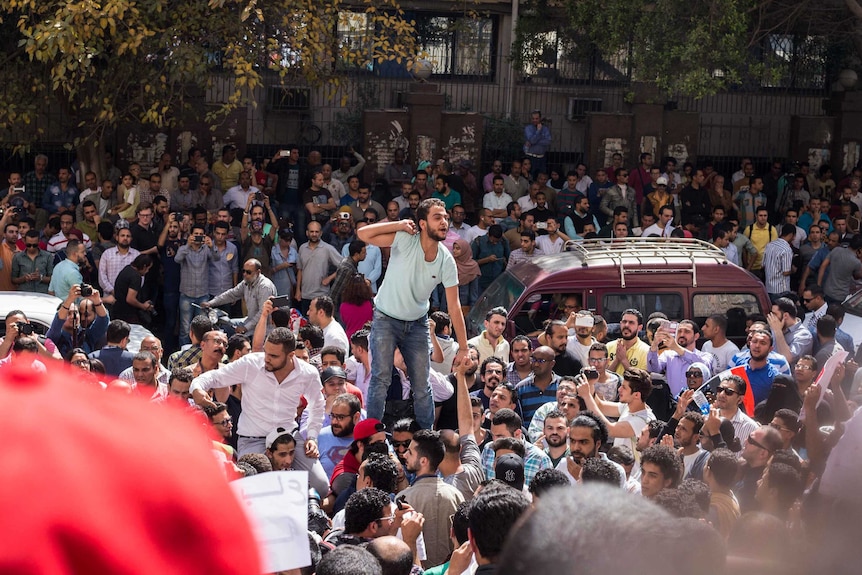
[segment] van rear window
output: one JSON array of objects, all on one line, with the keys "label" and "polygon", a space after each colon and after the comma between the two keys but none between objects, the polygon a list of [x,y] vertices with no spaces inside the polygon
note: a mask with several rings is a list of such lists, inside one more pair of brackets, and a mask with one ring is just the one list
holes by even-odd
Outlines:
[{"label": "van rear window", "polygon": [[640,310],[644,318],[657,311],[663,312],[668,318],[676,320],[683,319],[684,310],[682,296],[677,293],[664,293],[634,294],[625,292],[625,293],[608,294],[603,297],[602,308],[602,314],[608,323],[618,323],[624,311],[631,308]]},{"label": "van rear window", "polygon": [[723,293],[719,294],[709,293],[700,293],[693,296],[692,308],[695,321],[700,325],[712,314],[725,314],[728,319],[727,337],[739,337],[745,335],[745,318],[752,314],[763,314],[765,310],[761,309],[756,295],[745,293]]}]

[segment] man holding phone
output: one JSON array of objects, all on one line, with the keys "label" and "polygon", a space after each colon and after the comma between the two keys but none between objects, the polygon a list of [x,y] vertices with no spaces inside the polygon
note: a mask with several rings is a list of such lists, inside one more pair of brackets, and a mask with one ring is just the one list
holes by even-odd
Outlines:
[{"label": "man holding phone", "polygon": [[195,223],[185,244],[179,247],[174,258],[174,262],[180,265],[180,296],[179,300],[180,318],[180,325],[179,336],[181,345],[191,343],[188,333],[194,312],[192,304],[200,305],[209,299],[209,266],[211,262],[220,257],[220,252],[214,250],[212,240],[206,235],[203,227]]},{"label": "man holding phone", "polygon": [[647,368],[649,372],[658,373],[665,373],[669,387],[674,397],[678,396],[680,392],[687,388],[686,373],[689,366],[696,362],[701,362],[707,365],[713,373],[717,372],[715,365],[715,357],[710,353],[697,350],[695,346],[700,330],[692,320],[682,320],[676,326],[676,330],[673,329],[675,322],[669,322],[662,324],[656,332],[653,342],[647,355]]}]

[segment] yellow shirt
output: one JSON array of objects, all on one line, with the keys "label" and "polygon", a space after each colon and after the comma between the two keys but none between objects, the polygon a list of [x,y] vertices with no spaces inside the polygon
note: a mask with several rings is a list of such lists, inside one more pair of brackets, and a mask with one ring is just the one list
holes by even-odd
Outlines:
[{"label": "yellow shirt", "polygon": [[[628,348],[626,354],[629,364],[633,367],[643,369],[647,369],[647,356],[650,346],[638,337],[636,344]],[[617,346],[619,341],[618,339],[607,344],[609,361],[612,363],[616,355]],[[621,363],[614,371],[621,376],[624,374],[625,368]]]},{"label": "yellow shirt", "polygon": [[757,254],[756,259],[751,269],[758,270],[762,268],[762,263],[764,251],[767,244],[771,241],[777,239],[777,232],[774,227],[768,224],[765,228],[760,228],[756,224],[746,229],[746,233],[757,250]]}]

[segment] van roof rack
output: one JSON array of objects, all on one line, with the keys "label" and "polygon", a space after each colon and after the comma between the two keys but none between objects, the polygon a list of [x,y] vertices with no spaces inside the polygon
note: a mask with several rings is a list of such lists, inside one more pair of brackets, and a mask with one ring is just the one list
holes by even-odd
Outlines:
[{"label": "van roof rack", "polygon": [[[648,238],[598,239],[570,240],[565,243],[564,251],[577,253],[581,257],[583,267],[588,267],[591,263],[610,262],[620,267],[621,287],[626,287],[625,279],[627,273],[692,273],[692,287],[697,287],[696,263],[725,264],[729,263],[724,252],[713,244],[697,239],[689,238]],[[684,268],[660,268],[655,264],[678,264],[681,260],[689,266]],[[649,267],[633,270],[627,269],[625,265],[644,265]]]}]

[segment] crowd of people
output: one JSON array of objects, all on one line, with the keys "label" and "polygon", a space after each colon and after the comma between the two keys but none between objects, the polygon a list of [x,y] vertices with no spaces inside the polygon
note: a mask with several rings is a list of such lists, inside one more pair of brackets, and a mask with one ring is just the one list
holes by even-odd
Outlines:
[{"label": "crowd of people", "polygon": [[[584,163],[565,173],[547,165],[539,143],[505,170],[499,160],[480,178],[469,161],[410,164],[399,149],[378,186],[361,182],[364,158],[351,149],[334,170],[313,150],[303,162],[291,145],[261,165],[227,145],[211,166],[195,148],[181,167],[166,153],[148,178],[135,163],[124,175],[109,161],[107,174],[81,174],[82,192],[70,167],[49,173],[45,156],[37,156],[33,173],[11,175],[0,199],[4,237],[0,249],[0,290],[50,293],[61,300],[49,331],[40,338],[21,309],[7,313],[0,363],[46,371],[51,361],[65,360],[88,386],[175,407],[207,429],[229,477],[293,469],[309,472],[309,573],[521,573],[536,566],[642,567],[648,572],[698,572],[703,563],[744,573],[808,571],[816,563],[840,571],[844,528],[858,533],[838,511],[859,509],[851,482],[857,476],[862,398],[859,344],[841,329],[844,302],[862,276],[861,169],[836,182],[828,165],[813,172],[802,162],[789,175],[778,161],[761,177],[748,159],[730,176],[667,158],[657,167],[646,152],[631,171],[616,154],[611,165],[590,172]],[[505,307],[489,309],[482,332],[468,339],[464,315],[499,274],[531,258],[562,251],[570,239],[685,236],[710,242],[763,281],[773,307],[745,318],[746,341],[727,338],[728,317],[718,312],[702,322],[629,308],[612,324],[572,294],[558,294],[552,319],[538,332],[511,336]],[[127,349],[135,324],[148,329],[137,350]],[[682,551],[647,543],[663,539],[688,542]],[[832,356],[846,353],[847,359],[820,376]],[[532,123],[535,139],[543,132],[540,115]]]}]

